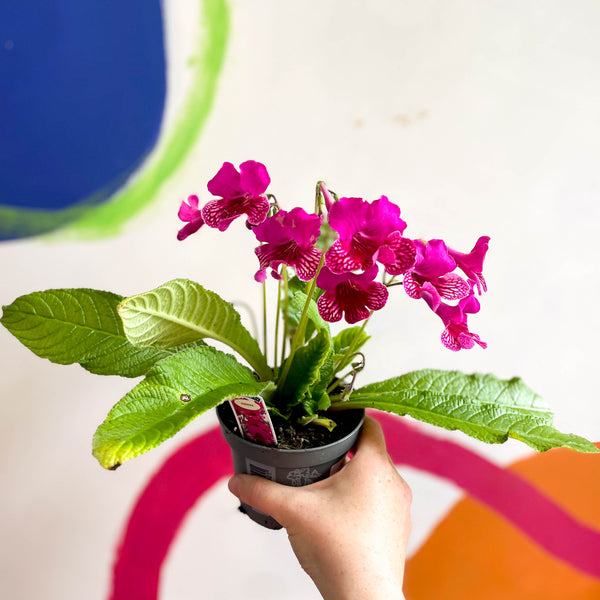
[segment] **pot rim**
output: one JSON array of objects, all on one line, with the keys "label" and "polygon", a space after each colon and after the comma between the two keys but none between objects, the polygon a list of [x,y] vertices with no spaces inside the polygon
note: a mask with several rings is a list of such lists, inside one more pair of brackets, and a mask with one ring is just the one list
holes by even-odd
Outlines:
[{"label": "pot rim", "polygon": [[300,449],[289,449],[270,446],[264,446],[250,441],[242,437],[230,429],[220,416],[220,412],[228,402],[223,402],[215,407],[218,419],[221,425],[230,435],[235,436],[238,444],[254,449],[260,449],[266,452],[274,452],[292,455],[309,454],[322,452],[323,450],[343,443],[355,434],[356,429],[360,429],[364,423],[365,417],[365,409],[350,409],[338,412],[356,414],[358,418],[358,413],[362,413],[355,426],[343,437],[328,444],[315,447]]}]

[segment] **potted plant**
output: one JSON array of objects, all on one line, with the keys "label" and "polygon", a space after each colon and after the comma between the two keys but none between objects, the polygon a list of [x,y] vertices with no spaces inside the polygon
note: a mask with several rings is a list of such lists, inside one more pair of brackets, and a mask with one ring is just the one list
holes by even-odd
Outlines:
[{"label": "potted plant", "polygon": [[[365,365],[366,324],[373,313],[384,308],[390,292],[395,291],[421,302],[443,321],[442,344],[453,351],[486,345],[467,323],[468,316],[480,311],[479,296],[487,289],[482,269],[490,238],[480,236],[470,253],[457,252],[440,239],[424,241],[407,237],[399,207],[384,196],[371,202],[352,197],[339,197],[319,181],[313,214],[298,207],[285,211],[267,190],[271,180],[263,164],[247,160],[238,169],[226,162],[207,186],[214,198],[201,207],[197,195],[180,204],[179,218],[186,223],[177,235],[181,241],[205,225],[225,232],[236,218],[245,217],[249,235],[256,236],[258,269],[254,277],[265,289],[269,271],[275,283],[276,310],[271,361],[266,357],[266,325],[263,346],[245,328],[235,307],[199,284],[182,278],[170,281],[153,290],[125,298],[111,292],[87,289],[58,289],[26,294],[4,308],[1,323],[34,353],[59,364],[78,363],[94,374],[145,378],[116,403],[93,437],[93,454],[104,468],[111,469],[159,445],[204,412],[217,406],[223,430],[232,447],[236,469],[258,473],[292,485],[302,485],[328,475],[346,454],[358,433],[365,407],[409,416],[446,429],[457,429],[484,442],[499,443],[513,437],[540,451],[562,446],[587,453],[598,449],[586,439],[554,429],[551,409],[517,377],[504,382],[495,376],[428,369],[407,373],[381,382],[358,386],[356,377]],[[304,466],[299,456],[317,454],[316,464]],[[254,513],[250,516],[268,526],[277,526],[266,516]],[[213,340],[229,346],[235,356],[211,346]],[[273,466],[266,455],[274,452],[285,457]],[[333,333],[329,325],[344,320],[348,326]],[[342,443],[338,453],[326,454],[333,443]]]}]

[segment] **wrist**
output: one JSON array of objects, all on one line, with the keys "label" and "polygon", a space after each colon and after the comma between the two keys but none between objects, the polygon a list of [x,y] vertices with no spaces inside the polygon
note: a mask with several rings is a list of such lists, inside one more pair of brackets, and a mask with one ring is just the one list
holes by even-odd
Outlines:
[{"label": "wrist", "polygon": [[405,600],[402,589],[403,584],[402,575],[391,572],[376,574],[372,571],[366,570],[362,573],[350,573],[341,569],[339,573],[328,573],[315,582],[324,600]]}]

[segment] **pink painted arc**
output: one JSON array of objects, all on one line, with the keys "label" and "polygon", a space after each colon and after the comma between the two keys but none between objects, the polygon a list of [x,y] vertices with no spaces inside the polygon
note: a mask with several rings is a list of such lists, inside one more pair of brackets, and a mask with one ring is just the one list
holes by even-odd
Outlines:
[{"label": "pink painted arc", "polygon": [[[112,600],[156,600],[158,595],[160,572],[170,547],[185,517],[197,501],[220,480],[233,472],[230,452],[219,428],[215,427],[200,435],[177,450],[169,457],[152,477],[140,495],[127,522],[116,555],[113,570],[112,589],[108,598]],[[198,473],[198,477],[191,477],[189,473]]]},{"label": "pink painted arc", "polygon": [[[600,578],[600,533],[578,522],[551,500],[522,478],[493,464],[458,444],[429,436],[404,420],[375,411],[370,414],[382,424],[391,456],[395,463],[408,465],[448,480],[501,515],[548,552],[589,575]],[[186,444],[171,455],[154,475],[140,495],[126,525],[115,559],[112,585],[109,600],[157,600],[161,567],[185,517],[200,497],[219,481],[233,472],[229,450],[218,427],[214,427]],[[190,477],[191,472],[199,473],[197,477]],[[197,471],[200,463],[203,470]]]}]

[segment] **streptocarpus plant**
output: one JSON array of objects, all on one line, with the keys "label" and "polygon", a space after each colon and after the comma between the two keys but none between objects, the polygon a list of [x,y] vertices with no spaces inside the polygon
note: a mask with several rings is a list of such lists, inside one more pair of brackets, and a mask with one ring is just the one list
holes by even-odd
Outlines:
[{"label": "streptocarpus plant", "polygon": [[[276,308],[272,362],[245,327],[233,306],[199,284],[185,279],[172,280],[154,290],[125,298],[109,292],[86,289],[59,289],[27,294],[4,308],[1,323],[37,355],[61,364],[78,363],[95,374],[145,378],[116,403],[94,435],[93,453],[103,467],[112,469],[162,443],[202,413],[227,400],[243,396],[262,396],[271,414],[298,424],[334,428],[342,409],[373,408],[408,416],[447,429],[457,429],[483,442],[498,443],[513,437],[540,451],[562,446],[585,452],[596,452],[595,446],[583,438],[555,430],[551,409],[518,378],[503,381],[492,375],[466,374],[457,371],[421,370],[360,387],[356,381],[366,359],[361,350],[369,338],[364,328],[373,312],[383,309],[391,292],[403,293],[425,305],[443,321],[442,344],[452,351],[487,345],[469,329],[467,319],[481,309],[478,297],[487,290],[482,268],[490,239],[482,235],[469,253],[457,252],[440,239],[426,241],[407,238],[399,207],[384,196],[371,202],[356,197],[338,197],[321,182],[317,184],[314,214],[297,207],[286,212],[267,190],[271,180],[264,165],[250,160],[236,167],[226,162],[207,186],[214,198],[200,208],[198,196],[191,196],[180,206],[179,218],[187,224],[177,233],[180,241],[206,226],[225,232],[236,218],[245,216],[249,236],[256,236],[258,268],[254,278],[265,289],[269,271],[275,283]],[[209,344],[212,339],[229,346],[237,356],[222,352]],[[333,334],[329,324],[344,320],[349,326]]]}]

